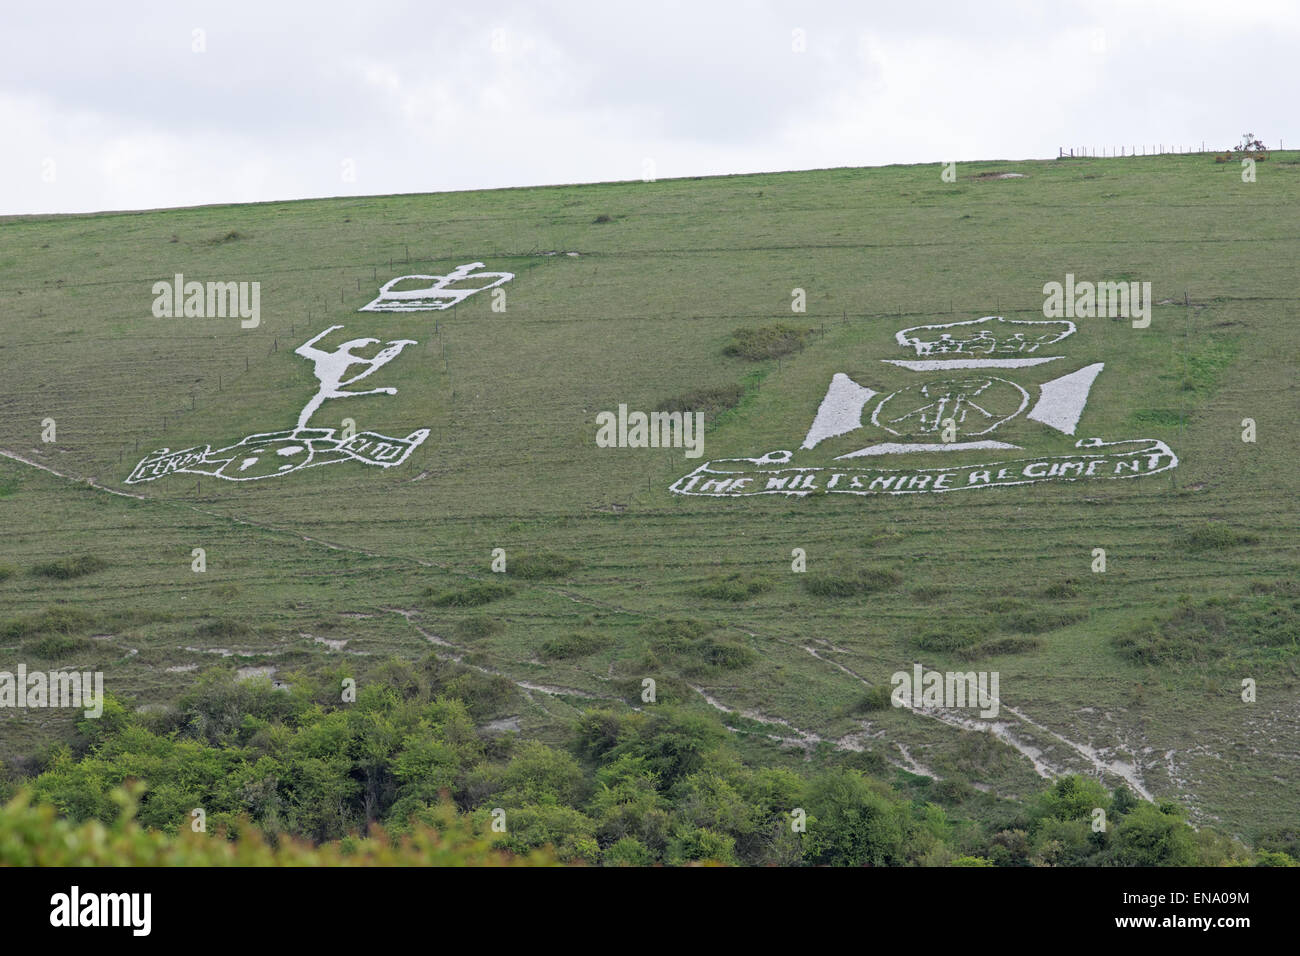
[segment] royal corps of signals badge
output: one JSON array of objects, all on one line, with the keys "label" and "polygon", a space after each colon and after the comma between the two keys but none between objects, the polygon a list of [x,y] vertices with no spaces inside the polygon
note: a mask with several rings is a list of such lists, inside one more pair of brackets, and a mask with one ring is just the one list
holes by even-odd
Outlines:
[{"label": "royal corps of signals badge", "polygon": [[[389,468],[401,465],[429,434],[429,428],[418,428],[401,438],[370,432],[353,432],[310,426],[311,420],[324,402],[365,395],[397,395],[396,387],[353,388],[400,355],[405,348],[419,343],[411,339],[395,339],[384,343],[373,355],[365,354],[381,342],[375,337],[352,338],[331,349],[318,346],[324,338],[345,327],[334,324],[295,349],[295,354],[311,362],[319,389],[302,408],[294,428],[259,432],[217,449],[208,444],[174,451],[164,447],[143,457],[125,480],[126,485],[147,482],[178,473],[241,481],[280,477],[313,467],[346,462]],[[463,264],[444,276],[412,275],[397,277],[383,284],[377,297],[358,311],[365,312],[416,312],[444,310],[474,294],[499,286],[515,277],[509,272],[474,272],[484,266],[482,262]],[[419,280],[419,287],[395,292],[394,286],[406,280]]]}]

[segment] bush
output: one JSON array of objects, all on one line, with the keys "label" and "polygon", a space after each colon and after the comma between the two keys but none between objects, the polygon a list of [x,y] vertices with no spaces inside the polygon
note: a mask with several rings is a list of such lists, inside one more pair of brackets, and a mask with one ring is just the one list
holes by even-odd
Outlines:
[{"label": "bush", "polygon": [[0,564],[0,582],[3,582],[16,574],[17,570],[14,566],[7,564]]},{"label": "bush", "polygon": [[753,328],[740,328],[733,331],[731,343],[724,348],[725,354],[742,358],[752,361],[771,359],[791,354],[803,348],[810,331],[798,329],[782,324]]},{"label": "bush", "polygon": [[997,624],[1000,629],[1014,632],[1035,634],[1064,627],[1083,619],[1084,614],[1077,612],[1065,612],[1046,610],[1011,612],[998,617]]},{"label": "bush", "polygon": [[648,849],[637,839],[627,836],[618,840],[605,850],[602,856],[602,863],[606,866],[649,866],[654,862],[654,858]]},{"label": "bush", "polygon": [[667,412],[703,412],[707,420],[713,420],[720,413],[736,406],[743,399],[744,389],[740,384],[726,386],[699,388],[679,396],[661,401],[657,406],[659,410]]},{"label": "bush", "polygon": [[87,630],[95,624],[96,618],[86,612],[71,608],[53,607],[45,611],[37,614],[11,619],[0,626],[0,636],[9,640],[19,640],[44,634],[71,634]]},{"label": "bush", "polygon": [[1252,533],[1238,531],[1224,524],[1211,522],[1191,529],[1179,539],[1181,545],[1189,552],[1194,553],[1229,548],[1241,545],[1258,543],[1259,537]]},{"label": "bush", "polygon": [[811,782],[807,799],[808,815],[816,821],[804,837],[807,856],[814,863],[838,866],[872,866],[901,865],[905,863],[905,809],[889,796],[883,785],[865,778],[855,771],[845,770],[825,774]]},{"label": "bush", "polygon": [[1111,842],[1110,855],[1115,864],[1123,866],[1190,866],[1196,863],[1192,830],[1187,826],[1177,808],[1170,805],[1157,806],[1144,801],[1126,815],[1114,829]]},{"label": "bush", "polygon": [[23,645],[23,650],[30,654],[41,658],[53,660],[67,657],[74,654],[88,652],[94,648],[94,642],[82,637],[77,637],[66,635],[50,635]]},{"label": "bush", "polygon": [[91,574],[107,568],[110,564],[99,557],[89,554],[76,557],[69,557],[35,565],[32,569],[32,574],[38,576],[64,580],[76,578]]},{"label": "bush", "polygon": [[464,639],[476,640],[504,631],[504,624],[498,620],[485,615],[475,615],[462,620],[456,627],[457,634]]},{"label": "bush", "polygon": [[803,583],[806,590],[813,595],[827,597],[848,597],[872,593],[898,585],[902,580],[902,575],[891,569],[865,569],[845,574],[803,574]]},{"label": "bush", "polygon": [[915,644],[921,650],[937,653],[949,652],[968,647],[976,643],[982,635],[970,630],[957,630],[955,631],[931,631],[913,639]]},{"label": "bush", "polygon": [[568,576],[580,566],[580,562],[576,559],[549,552],[524,553],[507,561],[507,573],[517,577],[529,580],[551,579]]},{"label": "bush", "polygon": [[701,597],[734,602],[742,602],[756,595],[770,590],[772,584],[770,580],[764,577],[735,573],[724,577],[716,578],[710,583],[697,588],[695,593]]},{"label": "bush", "polygon": [[886,710],[890,708],[892,703],[892,689],[888,686],[881,685],[872,688],[863,695],[856,706],[856,712],[873,712]]},{"label": "bush", "polygon": [[540,647],[541,656],[545,659],[569,659],[587,656],[612,644],[612,639],[606,635],[589,632],[574,632],[563,636],[547,639]]},{"label": "bush", "polygon": [[492,849],[492,834],[480,835],[469,818],[460,817],[446,804],[431,812],[436,824],[419,824],[399,842],[374,826],[371,836],[313,846],[310,842],[282,835],[272,845],[245,819],[236,822],[237,839],[218,839],[207,833],[192,833],[187,826],[174,835],[144,828],[133,820],[139,790],[116,789],[112,796],[124,810],[109,827],[95,820],[78,823],[56,816],[53,806],[32,806],[26,793],[21,793],[0,810],[0,865],[28,867],[109,866],[461,866],[554,865],[554,858],[548,850],[535,850],[522,857]]},{"label": "bush", "polygon": [[509,586],[493,582],[485,582],[454,590],[445,591],[435,596],[432,588],[426,589],[422,597],[423,602],[436,607],[473,607],[480,606],[511,595],[514,591]]},{"label": "bush", "polygon": [[654,652],[674,661],[684,673],[691,674],[703,672],[711,668],[736,669],[748,666],[758,658],[754,651],[734,639],[715,637],[711,632],[717,630],[717,625],[691,619],[665,619],[647,624],[640,629],[641,635],[649,639],[651,648]]},{"label": "bush", "polygon": [[1043,643],[1040,638],[1030,637],[1005,637],[986,642],[961,650],[958,655],[963,661],[971,661],[986,657],[1030,652],[1041,648]]},{"label": "bush", "polygon": [[255,629],[241,621],[228,618],[219,618],[199,625],[195,630],[196,636],[217,639],[244,638],[255,635]]},{"label": "bush", "polygon": [[1044,589],[1044,595],[1050,599],[1059,600],[1072,598],[1078,596],[1079,592],[1079,588],[1077,582],[1072,579],[1066,579],[1062,581],[1053,583]]}]

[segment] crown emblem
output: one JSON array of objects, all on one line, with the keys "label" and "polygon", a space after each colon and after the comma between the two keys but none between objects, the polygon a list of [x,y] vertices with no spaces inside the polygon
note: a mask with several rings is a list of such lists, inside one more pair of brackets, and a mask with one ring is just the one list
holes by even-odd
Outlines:
[{"label": "crown emblem", "polygon": [[[442,276],[417,274],[400,276],[387,281],[380,289],[377,297],[358,311],[367,312],[411,312],[441,310],[451,307],[472,295],[503,284],[514,278],[514,274],[506,272],[473,272],[484,267],[482,261],[459,265],[453,272]],[[393,287],[409,280],[428,280],[429,284],[420,287],[395,291]],[[463,283],[484,280],[481,284],[460,287]]]},{"label": "crown emblem", "polygon": [[901,330],[895,336],[900,346],[914,348],[916,356],[959,355],[966,356],[987,355],[1023,356],[1059,342],[1075,332],[1076,328],[1070,321],[1008,320],[1000,316],[989,316],[978,319],[944,324],[918,326]]}]

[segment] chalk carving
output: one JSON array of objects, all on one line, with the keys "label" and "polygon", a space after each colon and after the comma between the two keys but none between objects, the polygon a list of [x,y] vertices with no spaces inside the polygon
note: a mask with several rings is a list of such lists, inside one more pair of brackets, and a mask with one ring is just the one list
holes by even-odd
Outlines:
[{"label": "chalk carving", "polygon": [[[397,357],[406,346],[418,344],[412,339],[391,340],[373,357],[356,356],[353,351],[379,342],[374,338],[359,338],[345,342],[331,352],[316,347],[323,337],[344,326],[334,325],[300,345],[294,353],[313,362],[313,372],[320,384],[316,393],[304,406],[294,428],[253,434],[217,450],[207,444],[174,451],[165,447],[145,456],[132,470],[124,483],[133,484],[179,473],[242,481],[282,476],[308,468],[349,461],[386,468],[398,466],[428,437],[429,429],[419,429],[403,437],[391,437],[368,431],[343,435],[330,428],[309,428],[310,419],[326,400],[375,394],[396,395],[395,387],[380,387],[354,391],[347,388],[366,378]],[[362,370],[348,377],[348,370],[360,364]]]},{"label": "chalk carving", "polygon": [[[378,296],[358,311],[365,312],[416,312],[442,310],[450,308],[472,295],[501,285],[513,279],[515,274],[506,272],[472,272],[485,266],[481,261],[458,266],[453,272],[442,276],[418,274],[400,276],[389,280],[381,287]],[[410,280],[427,280],[428,284],[412,289],[394,290],[394,286]],[[479,285],[462,288],[451,288],[451,286],[478,280],[492,280]]]},{"label": "chalk carving", "polygon": [[[1077,328],[1070,321],[1008,320],[996,315],[973,320],[917,326],[896,332],[895,341],[924,359],[881,361],[909,371],[949,374],[889,391],[863,385],[841,371],[834,374],[799,449],[810,452],[827,440],[861,432],[893,436],[806,466],[794,464],[794,452],[781,450],[758,457],[708,461],[669,487],[676,494],[730,497],[769,493],[802,496],[818,493],[907,494],[1063,480],[1137,477],[1177,467],[1179,458],[1159,440],[1143,439],[1107,442],[1097,437],[1077,440],[1078,455],[1019,459],[986,464],[892,469],[833,463],[896,455],[925,455],[997,450],[1021,450],[1021,446],[987,436],[1020,417],[1073,437],[1104,363],[1091,363],[1037,386],[1037,392],[981,370],[1027,368],[1063,358],[1035,354],[1072,336]],[[895,441],[907,436],[927,437],[920,441]]]}]

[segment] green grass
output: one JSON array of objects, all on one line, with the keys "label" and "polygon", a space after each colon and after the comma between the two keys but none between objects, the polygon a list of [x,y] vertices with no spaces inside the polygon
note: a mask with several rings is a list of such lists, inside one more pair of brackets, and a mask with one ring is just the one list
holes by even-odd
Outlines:
[{"label": "green grass", "polygon": [[[68,480],[0,456],[5,531],[0,574],[0,671],[29,659],[28,644],[64,634],[96,645],[67,662],[94,661],[111,689],[136,705],[170,703],[206,671],[239,667],[238,655],[290,671],[368,673],[389,657],[473,654],[471,693],[512,702],[524,736],[558,742],[592,700],[641,702],[643,679],[690,707],[722,706],[767,718],[734,735],[750,755],[771,767],[801,765],[805,752],[769,738],[818,734],[811,760],[902,762],[899,745],[932,771],[1015,799],[1041,785],[1030,761],[1002,741],[891,707],[859,712],[857,704],[915,661],[956,669],[969,654],[1000,674],[1002,699],[1045,731],[1002,712],[1011,733],[1059,770],[1095,770],[1052,733],[1134,766],[1152,795],[1188,802],[1196,820],[1246,835],[1292,824],[1300,810],[1294,706],[1300,683],[1288,640],[1293,598],[1271,589],[1300,574],[1292,389],[1300,371],[1294,319],[1300,168],[1279,152],[1251,185],[1205,156],[962,164],[957,183],[942,183],[939,164],[569,187],[272,203],[121,214],[6,218],[0,231],[0,322],[4,322],[6,383],[0,449],[70,476]],[[1080,438],[1165,440],[1181,458],[1176,471],[1144,479],[1039,484],[941,495],[682,498],[667,486],[704,462],[790,450],[818,466],[865,443],[850,435],[798,450],[834,372],[883,392],[913,384],[894,336],[902,328],[992,315],[1041,319],[1043,283],[1065,277],[1151,281],[1152,325],[1084,318],[1052,362],[1012,376],[1033,395],[1045,380],[1091,363],[1105,363],[1074,436],[1019,418],[999,430],[1026,455],[1069,455]],[[312,424],[402,434],[426,426],[431,436],[402,467],[379,470],[344,462],[254,483],[177,476],[127,487],[129,468],[150,450],[225,443],[293,423],[316,382],[294,348],[334,323],[340,336],[417,341],[366,381],[398,392],[326,402]],[[474,262],[515,274],[503,314],[482,294],[439,314],[358,314],[386,279]],[[153,318],[151,284],[179,272],[193,279],[262,281],[262,321]],[[618,407],[706,412],[705,453],[595,446],[595,414]],[[6,750],[27,755],[77,732],[67,714],[29,712],[4,719]],[[109,564],[83,576],[28,574],[38,564],[72,568],[89,551]],[[486,584],[496,548],[507,551],[507,585]],[[1256,678],[1260,700],[1244,711],[1238,681]],[[56,418],[59,442],[39,445],[35,425]],[[791,289],[806,289],[807,313],[790,313]],[[871,757],[852,751],[866,719]],[[609,636],[588,654],[573,634]],[[1242,442],[1242,419],[1257,421],[1258,441]],[[792,550],[806,552],[808,573],[791,572]],[[1023,172],[1023,180],[978,179],[990,171]],[[192,549],[203,547],[208,570],[191,571]],[[1094,548],[1107,551],[1107,572],[1092,572]],[[145,498],[114,497],[84,480]]]}]

